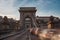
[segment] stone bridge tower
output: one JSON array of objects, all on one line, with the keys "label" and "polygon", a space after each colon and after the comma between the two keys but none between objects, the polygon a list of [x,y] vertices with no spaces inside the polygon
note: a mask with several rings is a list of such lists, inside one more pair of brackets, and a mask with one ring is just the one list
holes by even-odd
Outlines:
[{"label": "stone bridge tower", "polygon": [[36,17],[35,13],[36,15],[35,11],[36,13],[36,8],[34,7],[20,7],[19,11],[20,13],[20,28],[24,28],[22,29],[26,28],[30,27],[28,28],[33,27],[37,27],[36,22],[35,15]]}]

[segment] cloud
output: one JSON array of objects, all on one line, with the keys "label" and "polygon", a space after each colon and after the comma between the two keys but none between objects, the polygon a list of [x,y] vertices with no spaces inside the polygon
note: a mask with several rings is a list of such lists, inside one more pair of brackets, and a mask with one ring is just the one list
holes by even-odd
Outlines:
[{"label": "cloud", "polygon": [[[19,19],[19,15],[18,8],[21,7],[36,7],[37,9],[37,15],[43,15],[41,16],[46,15],[52,15],[50,14],[55,15],[59,12],[57,12],[53,10],[54,11],[43,9],[46,7],[50,4],[51,4],[55,1],[57,0],[0,0],[0,15],[5,16],[6,14],[9,18],[10,17],[14,18]],[[48,9],[48,8],[47,7],[47,9]]]},{"label": "cloud", "polygon": [[14,2],[14,6],[18,8],[19,7],[23,7],[21,6],[26,5],[27,0],[17,0]]},{"label": "cloud", "polygon": [[[0,14],[0,16],[7,16],[8,18],[15,18],[16,16],[15,15],[5,14]],[[13,16],[14,16],[15,17],[13,17]]]},{"label": "cloud", "polygon": [[60,12],[55,11],[45,11],[39,10],[36,12],[36,16],[52,16],[50,15],[55,16],[60,18],[59,14],[56,14]]},{"label": "cloud", "polygon": [[15,15],[14,14],[16,9],[13,7],[14,0],[0,0],[0,15],[4,16],[13,17],[14,19]]},{"label": "cloud", "polygon": [[0,0],[0,8],[2,6],[6,7],[10,7],[13,6],[14,0]]},{"label": "cloud", "polygon": [[48,4],[52,3],[52,1],[46,0],[34,0],[36,1],[32,0],[30,1],[28,0],[27,0],[26,4],[27,6],[31,5],[36,6],[44,6]]}]

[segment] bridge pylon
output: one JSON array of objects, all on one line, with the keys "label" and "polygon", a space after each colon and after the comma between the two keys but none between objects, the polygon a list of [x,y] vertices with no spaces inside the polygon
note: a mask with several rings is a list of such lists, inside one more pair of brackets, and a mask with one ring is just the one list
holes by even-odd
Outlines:
[{"label": "bridge pylon", "polygon": [[20,7],[19,11],[20,13],[20,28],[24,29],[25,28],[37,27],[37,25],[36,22],[37,24],[35,16],[37,15],[35,15],[37,10],[36,9],[35,7]]}]

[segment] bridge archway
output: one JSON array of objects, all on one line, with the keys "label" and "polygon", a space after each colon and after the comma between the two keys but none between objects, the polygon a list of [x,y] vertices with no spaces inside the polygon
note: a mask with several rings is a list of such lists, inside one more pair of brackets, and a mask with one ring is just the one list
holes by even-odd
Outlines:
[{"label": "bridge archway", "polygon": [[26,22],[24,23],[26,28],[30,28],[32,25],[32,21],[31,17],[27,16],[29,15],[26,16],[24,21]]}]

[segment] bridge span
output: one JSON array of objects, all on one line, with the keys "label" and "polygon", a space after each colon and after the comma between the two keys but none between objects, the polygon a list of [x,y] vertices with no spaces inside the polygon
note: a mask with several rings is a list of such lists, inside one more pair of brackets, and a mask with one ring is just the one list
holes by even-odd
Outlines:
[{"label": "bridge span", "polygon": [[28,29],[25,29],[16,33],[8,35],[1,37],[0,36],[0,40],[38,40],[40,39],[36,36],[31,34],[29,30],[31,28],[26,28]]}]

